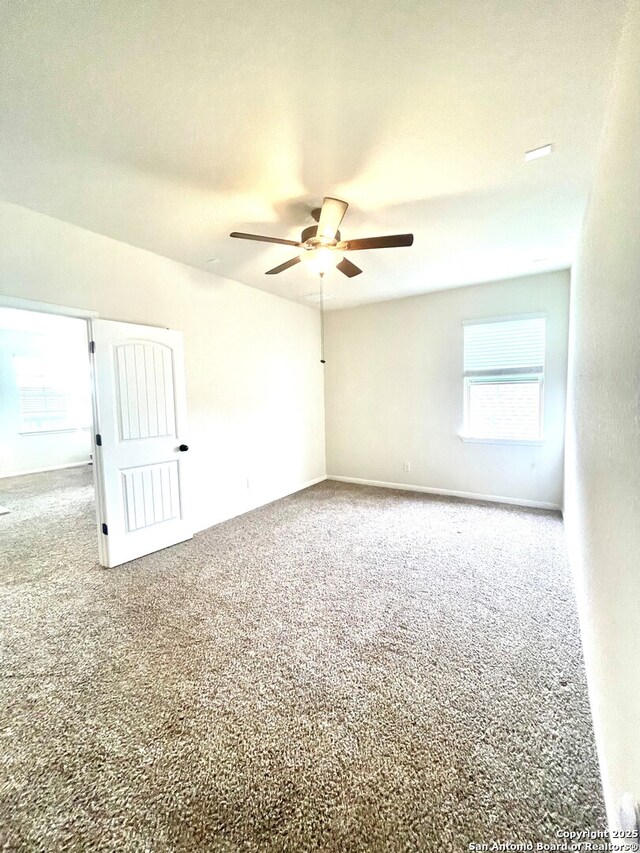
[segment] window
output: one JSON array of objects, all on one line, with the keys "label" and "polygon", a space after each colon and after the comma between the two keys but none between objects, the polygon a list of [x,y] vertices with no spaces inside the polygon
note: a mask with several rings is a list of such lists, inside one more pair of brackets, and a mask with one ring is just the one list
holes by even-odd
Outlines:
[{"label": "window", "polygon": [[14,356],[14,362],[19,399],[21,423],[21,432],[37,432],[50,430],[65,429],[69,427],[67,409],[67,395],[54,387],[54,383],[47,374],[43,357],[34,356]]},{"label": "window", "polygon": [[79,381],[78,368],[71,368],[54,357],[47,360],[42,356],[24,356],[17,355],[13,357],[20,412],[20,432],[31,433],[74,429],[90,425],[90,411],[87,391]]},{"label": "window", "polygon": [[464,324],[465,438],[496,440],[540,440],[542,436],[544,371],[545,359],[545,319],[540,317]]}]

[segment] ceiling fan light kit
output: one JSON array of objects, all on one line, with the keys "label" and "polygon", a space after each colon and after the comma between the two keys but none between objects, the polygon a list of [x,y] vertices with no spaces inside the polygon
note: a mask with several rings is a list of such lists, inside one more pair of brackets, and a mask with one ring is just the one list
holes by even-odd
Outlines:
[{"label": "ceiling fan light kit", "polygon": [[314,250],[303,249],[300,255],[301,260],[305,262],[316,274],[324,274],[334,267],[337,267],[343,259],[343,255],[335,249],[321,246]]}]

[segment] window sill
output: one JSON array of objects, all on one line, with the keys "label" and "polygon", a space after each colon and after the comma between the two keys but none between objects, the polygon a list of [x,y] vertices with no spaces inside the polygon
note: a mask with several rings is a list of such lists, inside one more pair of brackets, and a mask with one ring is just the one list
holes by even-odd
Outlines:
[{"label": "window sill", "polygon": [[544,443],[544,439],[521,439],[515,438],[511,439],[505,438],[487,438],[475,437],[463,435],[458,435],[462,442],[492,444],[517,445],[532,446],[542,446]]},{"label": "window sill", "polygon": [[86,428],[74,427],[67,427],[69,428],[49,429],[27,430],[17,433],[22,436],[34,436],[52,434],[73,433]]}]

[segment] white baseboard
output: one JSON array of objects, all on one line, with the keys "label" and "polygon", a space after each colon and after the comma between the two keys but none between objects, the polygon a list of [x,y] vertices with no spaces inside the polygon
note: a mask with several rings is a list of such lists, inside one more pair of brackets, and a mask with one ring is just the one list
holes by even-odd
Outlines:
[{"label": "white baseboard", "polygon": [[322,476],[312,479],[299,486],[295,488],[286,494],[292,494],[298,491],[301,491],[327,479],[327,475],[322,475]]},{"label": "white baseboard", "polygon": [[486,501],[526,507],[547,509],[561,511],[559,504],[506,497],[465,492],[415,485],[411,485],[332,475],[327,475],[326,480],[393,489],[456,497],[477,501]]},{"label": "white baseboard", "polygon": [[326,474],[317,478],[312,479],[273,495],[263,498],[258,499],[256,502],[244,507],[238,511],[232,512],[207,522],[202,526],[198,527],[195,532],[200,532],[223,522],[243,515],[261,507],[282,499],[290,495],[308,488],[327,479]]},{"label": "white baseboard", "polygon": [[0,473],[0,479],[5,478],[21,476],[31,474],[41,473],[70,468],[82,467],[90,465],[92,460],[87,460],[85,461],[65,464],[61,465],[44,467],[32,469],[16,471],[7,473]]}]

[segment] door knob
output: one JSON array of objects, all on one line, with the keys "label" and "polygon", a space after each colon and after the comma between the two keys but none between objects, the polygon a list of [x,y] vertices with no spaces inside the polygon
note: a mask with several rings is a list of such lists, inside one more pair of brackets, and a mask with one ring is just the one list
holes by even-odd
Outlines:
[{"label": "door knob", "polygon": [[188,445],[184,444],[180,444],[178,449],[179,451],[184,452],[189,450],[189,449]]}]

